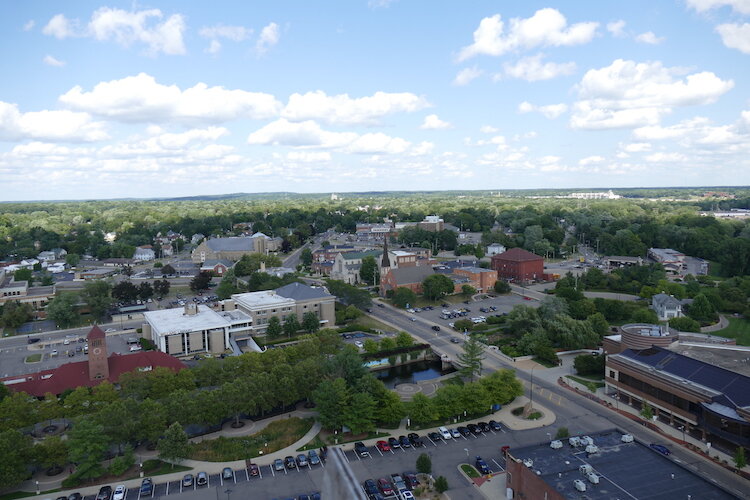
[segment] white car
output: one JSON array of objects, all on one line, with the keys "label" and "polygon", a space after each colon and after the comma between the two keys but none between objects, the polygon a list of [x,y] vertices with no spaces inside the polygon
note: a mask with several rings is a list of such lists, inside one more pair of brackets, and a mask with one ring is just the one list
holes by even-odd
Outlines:
[{"label": "white car", "polygon": [[359,348],[363,348],[364,345],[362,341],[357,340],[353,343]]},{"label": "white car", "polygon": [[109,328],[105,330],[105,333],[112,333],[116,331],[117,330],[113,328]]},{"label": "white car", "polygon": [[450,431],[453,438],[457,439],[461,437],[461,435],[459,431],[455,428],[450,429]]},{"label": "white car", "polygon": [[112,500],[125,500],[126,490],[125,486],[123,485],[118,485],[115,489],[112,498]]},{"label": "white car", "polygon": [[141,349],[143,348],[139,345],[133,345],[129,347],[130,352],[135,352],[143,350]]}]

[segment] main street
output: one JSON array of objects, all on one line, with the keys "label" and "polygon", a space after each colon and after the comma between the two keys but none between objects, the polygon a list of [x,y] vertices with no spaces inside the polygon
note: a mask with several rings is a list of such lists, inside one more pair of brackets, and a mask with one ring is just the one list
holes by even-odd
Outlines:
[{"label": "main street", "polygon": [[[545,380],[538,370],[535,377],[533,370],[529,372],[520,369],[502,355],[487,348],[483,368],[488,372],[506,368],[515,369],[517,375],[528,389],[533,390],[533,398],[543,397],[545,406],[554,411],[557,417],[554,428],[567,427],[572,435],[580,435],[610,428],[614,426],[633,435],[644,442],[666,442],[664,437],[601,405],[585,397],[562,388],[552,381]],[[463,338],[463,335],[441,325],[441,331],[435,332],[430,328],[436,324],[415,316],[415,321],[401,311],[386,304],[384,307],[374,307],[370,315],[397,328],[408,332],[423,342],[431,344],[436,352],[450,356],[454,360],[462,351],[461,345],[450,342],[451,337]],[[679,446],[669,446],[673,459],[708,480],[725,487],[740,498],[748,498],[748,482],[735,474]]]}]

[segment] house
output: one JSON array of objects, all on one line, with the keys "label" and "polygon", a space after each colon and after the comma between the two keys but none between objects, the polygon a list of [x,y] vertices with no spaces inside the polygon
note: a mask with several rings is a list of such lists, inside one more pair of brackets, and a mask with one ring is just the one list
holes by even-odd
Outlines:
[{"label": "house", "polygon": [[336,256],[341,253],[354,252],[356,249],[351,245],[328,245],[314,251],[312,257],[311,270],[316,273],[326,276],[329,276],[333,267]]},{"label": "house", "polygon": [[124,355],[113,353],[108,355],[107,348],[106,335],[98,326],[94,326],[87,336],[89,347],[86,361],[63,364],[57,368],[23,375],[3,378],[2,382],[10,389],[17,392],[23,392],[41,399],[48,393],[58,395],[78,387],[93,387],[105,381],[116,384],[124,373],[136,371],[150,371],[162,366],[177,372],[187,367],[174,357],[159,351],[141,351]]},{"label": "house", "polygon": [[277,238],[271,238],[259,232],[249,237],[243,236],[239,237],[211,238],[202,242],[192,251],[191,258],[194,263],[201,263],[207,260],[215,260],[222,259],[226,260],[237,261],[241,259],[243,255],[255,253],[267,254],[269,252],[278,250],[281,244],[281,240]]},{"label": "house", "polygon": [[486,251],[486,255],[491,257],[492,256],[501,254],[505,252],[507,248],[503,245],[499,243],[494,243],[492,244],[487,246]]},{"label": "house", "polygon": [[162,244],[160,248],[161,252],[161,257],[168,257],[173,255],[174,254],[174,250],[172,245],[170,244]]},{"label": "house", "polygon": [[349,252],[337,254],[334,260],[334,264],[330,274],[331,278],[343,281],[349,284],[355,284],[361,282],[360,271],[363,259],[367,257],[377,258],[382,252],[379,250],[369,250],[362,252]]},{"label": "house", "polygon": [[491,257],[491,268],[498,272],[498,278],[509,281],[520,282],[534,281],[544,279],[544,261],[542,257],[520,248],[513,248],[505,252]]},{"label": "house", "polygon": [[53,248],[52,250],[46,251],[41,252],[37,257],[38,261],[46,262],[63,259],[67,254],[67,250],[60,248]]},{"label": "house", "polygon": [[197,233],[192,235],[191,240],[190,239],[191,244],[195,245],[201,242],[205,237],[202,233]]},{"label": "house", "polygon": [[660,321],[668,321],[669,319],[676,318],[683,316],[682,307],[683,303],[678,299],[673,296],[662,293],[653,296],[652,299],[651,307],[656,313]]},{"label": "house", "polygon": [[226,259],[210,259],[202,263],[200,267],[200,272],[208,272],[213,275],[221,277],[230,269],[234,266],[234,262]]},{"label": "house", "polygon": [[151,245],[144,245],[136,248],[132,258],[136,262],[142,262],[154,260],[156,256],[154,251]]}]

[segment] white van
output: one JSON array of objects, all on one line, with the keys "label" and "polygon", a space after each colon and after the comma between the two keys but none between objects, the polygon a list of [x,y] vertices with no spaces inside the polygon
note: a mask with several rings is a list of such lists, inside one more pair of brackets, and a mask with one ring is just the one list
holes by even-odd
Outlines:
[{"label": "white van", "polygon": [[452,436],[449,430],[445,427],[441,427],[437,430],[441,435],[444,441],[452,438]]}]

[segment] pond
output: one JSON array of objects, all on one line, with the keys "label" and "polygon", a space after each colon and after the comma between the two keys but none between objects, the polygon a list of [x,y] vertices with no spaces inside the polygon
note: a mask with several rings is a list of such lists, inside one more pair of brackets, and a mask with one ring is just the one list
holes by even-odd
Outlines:
[{"label": "pond", "polygon": [[429,361],[420,361],[401,366],[391,367],[387,369],[379,370],[372,372],[375,376],[385,384],[385,386],[392,389],[397,385],[405,383],[413,383],[418,381],[429,380],[457,371],[452,367],[442,371],[442,364],[440,360],[431,360]]}]

